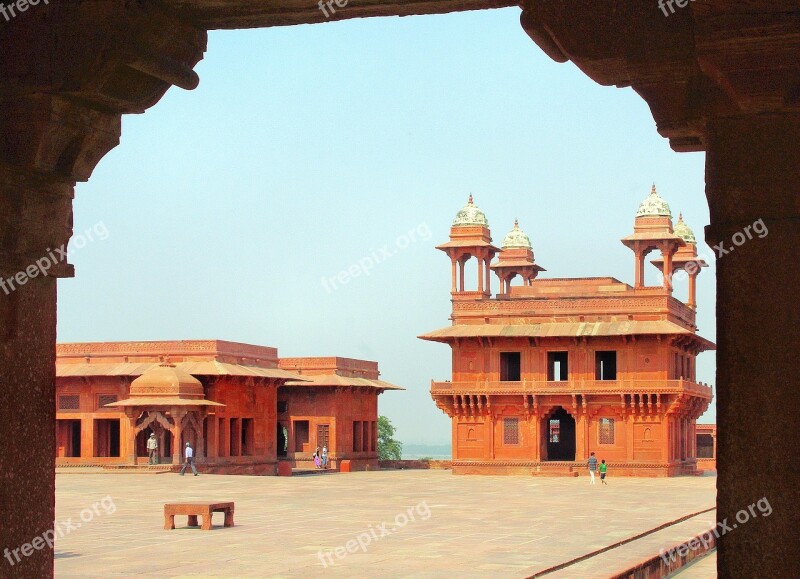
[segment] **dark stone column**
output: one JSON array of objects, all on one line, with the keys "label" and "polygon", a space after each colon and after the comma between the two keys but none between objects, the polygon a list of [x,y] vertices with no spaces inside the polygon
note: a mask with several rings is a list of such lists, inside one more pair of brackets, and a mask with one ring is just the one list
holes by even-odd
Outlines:
[{"label": "dark stone column", "polygon": [[[798,350],[800,343],[800,311],[798,301],[800,271],[800,114],[766,114],[709,121],[706,173],[711,222],[706,235],[709,244],[717,247],[717,314],[718,516],[720,521],[726,518],[732,529],[719,540],[718,577],[796,577],[797,570],[798,535],[797,528],[800,497],[798,449],[800,445]],[[758,509],[737,521],[736,514],[764,498],[774,510],[768,517]]]},{"label": "dark stone column", "polygon": [[[54,514],[55,398],[56,278],[71,275],[71,268],[55,249],[64,249],[71,233],[71,187],[50,182],[35,176],[16,173],[0,166],[0,440],[3,446],[0,454],[0,510],[4,519],[0,525],[0,551],[20,549],[53,526]],[[0,559],[0,576],[49,577],[53,572],[53,551],[46,546],[38,551],[26,545],[25,550]]]}]

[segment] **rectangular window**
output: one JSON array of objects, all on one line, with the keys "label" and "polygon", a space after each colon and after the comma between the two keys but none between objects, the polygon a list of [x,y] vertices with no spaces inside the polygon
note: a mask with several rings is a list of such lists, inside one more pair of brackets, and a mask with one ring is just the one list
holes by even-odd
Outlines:
[{"label": "rectangular window", "polygon": [[58,409],[62,411],[79,410],[80,408],[80,395],[63,395],[59,397]]},{"label": "rectangular window", "polygon": [[612,418],[601,418],[599,421],[599,444],[614,444],[615,438],[615,420]]},{"label": "rectangular window", "polygon": [[548,352],[548,372],[547,381],[568,381],[568,352]]},{"label": "rectangular window", "polygon": [[521,381],[521,352],[500,352],[500,381]]},{"label": "rectangular window", "polygon": [[560,421],[557,419],[551,419],[549,422],[549,443],[558,443],[560,440]]},{"label": "rectangular window", "polygon": [[520,443],[519,432],[519,418],[503,418],[503,443],[506,445],[517,445]]},{"label": "rectangular window", "polygon": [[295,421],[294,424],[295,448],[295,452],[304,452],[309,442],[309,421],[305,420],[300,421]]},{"label": "rectangular window", "polygon": [[596,351],[596,380],[616,380],[617,368],[617,351]]},{"label": "rectangular window", "polygon": [[102,394],[98,396],[97,406],[99,410],[105,409],[105,405],[116,402],[118,399],[117,395],[111,394]]}]

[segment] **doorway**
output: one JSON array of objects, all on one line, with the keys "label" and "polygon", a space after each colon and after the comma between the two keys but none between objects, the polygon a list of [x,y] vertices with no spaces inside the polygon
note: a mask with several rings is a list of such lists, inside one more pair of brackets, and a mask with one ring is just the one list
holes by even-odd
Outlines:
[{"label": "doorway", "polygon": [[545,427],[543,430],[546,444],[548,461],[575,461],[576,437],[575,419],[563,408],[559,406],[548,418],[545,418]]}]

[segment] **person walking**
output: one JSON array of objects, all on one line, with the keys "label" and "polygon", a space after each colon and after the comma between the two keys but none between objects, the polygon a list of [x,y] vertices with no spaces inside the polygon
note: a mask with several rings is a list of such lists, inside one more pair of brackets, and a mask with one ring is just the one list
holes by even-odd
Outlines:
[{"label": "person walking", "polygon": [[327,446],[323,446],[322,453],[322,467],[323,469],[327,469],[328,457],[328,451]]},{"label": "person walking", "polygon": [[149,456],[149,465],[157,465],[159,461],[158,454],[158,441],[156,437],[155,433],[151,433],[151,434],[147,442],[147,448]]},{"label": "person walking", "polygon": [[190,466],[195,476],[199,474],[195,466],[193,453],[193,449],[188,441],[185,446],[185,460],[180,471],[180,475],[183,476],[187,467]]},{"label": "person walking", "polygon": [[607,472],[607,467],[605,459],[604,458],[601,462],[599,469],[601,481],[602,484],[607,485],[607,483],[605,480]]},{"label": "person walking", "polygon": [[590,476],[590,484],[595,485],[595,474],[597,470],[598,464],[594,451],[593,453],[592,451],[588,460],[588,468]]}]

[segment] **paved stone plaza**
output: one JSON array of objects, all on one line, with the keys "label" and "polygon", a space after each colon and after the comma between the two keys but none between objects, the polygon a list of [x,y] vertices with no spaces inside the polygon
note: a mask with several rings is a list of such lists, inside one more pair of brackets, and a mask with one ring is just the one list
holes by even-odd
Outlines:
[{"label": "paved stone plaza", "polygon": [[[57,474],[57,520],[63,529],[68,519],[81,525],[56,541],[56,577],[138,576],[143,577],[298,577],[302,576],[393,577],[525,577],[692,513],[714,506],[716,477],[683,477],[667,479],[611,478],[609,486],[589,486],[587,478],[558,478],[455,476],[447,471],[386,471],[285,478],[205,475],[180,477],[175,474]],[[716,515],[713,511],[549,575],[553,577],[606,577],[658,552],[658,548],[673,546],[712,526]],[[222,528],[222,513],[215,514],[213,531],[186,527],[186,517],[176,517],[176,530],[163,531],[163,503],[194,500],[236,501],[235,528]],[[21,573],[25,560],[14,566]],[[358,539],[367,544],[363,553]]]}]

